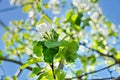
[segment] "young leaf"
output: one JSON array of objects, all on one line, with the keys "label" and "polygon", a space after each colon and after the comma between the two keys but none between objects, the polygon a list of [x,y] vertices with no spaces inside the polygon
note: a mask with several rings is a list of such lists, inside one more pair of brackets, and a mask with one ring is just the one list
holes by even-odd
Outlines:
[{"label": "young leaf", "polygon": [[32,73],[30,75],[31,78],[36,77],[34,76],[38,75],[38,73],[44,68],[35,67],[34,69],[33,67]]},{"label": "young leaf", "polygon": [[67,62],[72,62],[76,59],[77,55],[78,54],[76,54],[79,46],[77,42],[73,41],[71,42],[64,48],[63,49],[61,53],[63,54]]},{"label": "young leaf", "polygon": [[115,55],[115,58],[120,61],[120,53],[117,53],[117,55]]},{"label": "young leaf", "polygon": [[39,57],[42,56],[43,46],[41,46],[45,43],[43,41],[39,41],[34,43],[33,52],[35,55]]},{"label": "young leaf", "polygon": [[3,52],[2,51],[1,49],[0,51],[0,57],[1,57]]},{"label": "young leaf", "polygon": [[23,7],[23,12],[28,12],[32,7],[32,5],[30,4],[26,5]]},{"label": "young leaf", "polygon": [[56,41],[47,41],[43,44],[48,48],[54,48],[59,46],[60,44],[60,42]]},{"label": "young leaf", "polygon": [[29,65],[37,63],[43,61],[39,58],[32,58],[30,59],[24,64],[19,68],[22,69],[23,69],[29,66]]},{"label": "young leaf", "polygon": [[48,16],[44,14],[42,17],[44,17],[42,18],[46,20],[50,23],[52,23],[52,21]]},{"label": "young leaf", "polygon": [[42,56],[42,50],[43,52],[42,46],[34,46],[33,49],[33,53],[37,56],[39,57]]},{"label": "young leaf", "polygon": [[55,71],[56,77],[57,79],[55,80],[65,80],[65,77],[66,73],[59,69],[56,69]]},{"label": "young leaf", "polygon": [[53,77],[52,71],[50,70],[40,75],[37,79],[38,80],[54,80]]}]

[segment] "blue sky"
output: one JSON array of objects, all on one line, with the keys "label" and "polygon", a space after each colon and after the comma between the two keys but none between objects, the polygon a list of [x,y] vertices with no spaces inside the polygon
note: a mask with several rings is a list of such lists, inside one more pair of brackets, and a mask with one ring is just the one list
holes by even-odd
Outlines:
[{"label": "blue sky", "polygon": [[[119,10],[120,4],[119,5],[120,1],[120,0],[100,0],[99,3],[102,9],[104,15],[112,22],[117,25],[119,25],[120,23],[120,8]],[[22,9],[20,8],[18,8],[18,9],[10,11],[4,12],[0,12],[0,20],[2,20],[7,26],[9,23],[9,21],[14,20],[26,19],[27,18],[27,14],[26,13],[22,13]],[[11,75],[15,73],[19,66],[17,65],[15,65],[12,63],[5,62],[3,65],[3,66],[5,69],[6,75]],[[10,7],[9,2],[9,0],[0,0],[0,10],[5,9],[3,8],[8,8]],[[2,41],[2,35],[4,32],[3,28],[0,24],[0,49],[2,49],[2,50],[6,47],[2,46],[4,45]],[[22,79],[22,76],[24,76],[27,74],[25,73],[29,71],[25,70],[20,77],[21,80],[29,80],[26,78]],[[0,75],[1,77],[1,73],[0,71]]]},{"label": "blue sky", "polygon": [[104,15],[112,22],[117,25],[120,24],[120,0],[99,0],[99,3],[102,9]]}]

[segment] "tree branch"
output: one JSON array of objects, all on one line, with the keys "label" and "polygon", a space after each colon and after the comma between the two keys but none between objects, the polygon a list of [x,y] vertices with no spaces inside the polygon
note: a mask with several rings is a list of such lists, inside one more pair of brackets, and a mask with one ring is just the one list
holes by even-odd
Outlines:
[{"label": "tree branch", "polygon": [[7,27],[3,22],[0,18],[0,25],[4,27]]},{"label": "tree branch", "polygon": [[98,78],[94,79],[87,79],[90,80],[109,80],[113,79],[114,80],[116,78],[114,77],[110,77],[106,78],[100,78],[96,79]]},{"label": "tree branch", "polygon": [[96,73],[109,68],[119,63],[120,62],[115,62],[115,63],[103,68],[98,70],[86,73],[79,76],[74,77],[66,79],[67,80],[76,79],[76,78],[80,79],[84,76],[86,76],[93,73]]},{"label": "tree branch", "polygon": [[89,47],[84,43],[79,43],[79,45],[81,45],[89,49],[98,53],[103,56],[109,57],[115,60],[116,61],[117,61],[113,55],[106,54],[94,49]]},{"label": "tree branch", "polygon": [[[15,63],[19,65],[23,65],[23,63],[19,61],[14,60],[5,58],[6,57],[0,57],[0,60],[11,62]],[[32,67],[26,67],[26,69],[30,70],[31,71],[32,71]]]},{"label": "tree branch", "polygon": [[50,66],[51,66],[51,67],[54,79],[55,80],[56,80],[54,69],[54,63],[53,60]]},{"label": "tree branch", "polygon": [[19,77],[22,72],[23,71],[19,69],[15,75],[18,77]]},{"label": "tree branch", "polygon": [[3,77],[7,76],[6,75],[3,67],[2,66],[1,64],[0,66],[2,74]]}]

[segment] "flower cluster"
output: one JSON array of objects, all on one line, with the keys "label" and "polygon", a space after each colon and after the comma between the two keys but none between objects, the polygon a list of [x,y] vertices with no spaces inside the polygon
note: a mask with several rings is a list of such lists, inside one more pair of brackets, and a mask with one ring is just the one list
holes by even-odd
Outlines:
[{"label": "flower cluster", "polygon": [[53,13],[55,14],[59,14],[61,9],[60,8],[59,4],[60,4],[59,0],[50,0],[48,3],[49,7],[52,8]]},{"label": "flower cluster", "polygon": [[49,34],[53,28],[53,27],[49,22],[45,21],[44,23],[36,25],[36,29],[38,32],[39,33],[39,37],[42,38],[47,34],[45,33]]}]

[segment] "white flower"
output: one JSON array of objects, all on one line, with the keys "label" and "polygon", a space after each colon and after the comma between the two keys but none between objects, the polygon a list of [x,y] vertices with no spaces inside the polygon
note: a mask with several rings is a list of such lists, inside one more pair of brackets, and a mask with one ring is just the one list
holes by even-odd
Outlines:
[{"label": "white flower", "polygon": [[26,54],[31,55],[33,53],[31,49],[27,47],[25,49]]},{"label": "white flower", "polygon": [[28,12],[28,17],[31,18],[34,16],[34,11],[32,10]]},{"label": "white flower", "polygon": [[14,0],[10,0],[10,5],[14,5],[16,1]]},{"label": "white flower", "polygon": [[49,33],[53,28],[53,27],[49,22],[45,21],[44,23],[37,25],[36,24],[36,29],[39,33],[39,36],[42,37],[44,36],[46,32]]},{"label": "white flower", "polygon": [[49,7],[53,9],[52,12],[55,14],[59,14],[61,9],[59,5],[60,4],[59,0],[50,0],[48,3]]},{"label": "white flower", "polygon": [[87,66],[87,72],[94,71],[95,67],[93,66]]},{"label": "white flower", "polygon": [[48,4],[50,8],[51,7],[58,5],[60,3],[59,0],[50,0]]},{"label": "white flower", "polygon": [[88,10],[90,7],[91,6],[89,2],[87,1],[89,0],[72,0],[73,5],[78,8],[79,11],[82,9]]},{"label": "white flower", "polygon": [[73,5],[78,8],[79,11],[81,8],[80,1],[78,0],[72,0]]},{"label": "white flower", "polygon": [[61,9],[60,7],[53,7],[53,9],[52,13],[55,14],[59,14]]},{"label": "white flower", "polygon": [[99,12],[96,11],[95,13],[94,11],[90,17],[94,22],[98,22],[97,21],[99,17]]},{"label": "white flower", "polygon": [[15,27],[14,22],[10,21],[9,24],[11,27],[9,28],[11,32],[18,32],[18,26],[16,26]]}]

